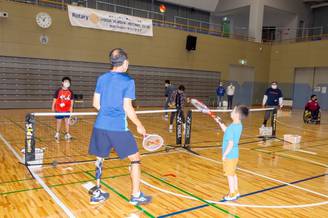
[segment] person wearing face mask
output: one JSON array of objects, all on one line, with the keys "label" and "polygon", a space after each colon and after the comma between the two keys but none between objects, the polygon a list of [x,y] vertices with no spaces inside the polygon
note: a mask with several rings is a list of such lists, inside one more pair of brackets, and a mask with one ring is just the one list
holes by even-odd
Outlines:
[{"label": "person wearing face mask", "polygon": [[[62,79],[62,86],[58,89],[56,91],[53,97],[52,110],[53,111],[59,113],[66,113],[73,112],[74,96],[72,90],[69,88],[71,84],[71,80],[69,77],[65,77],[63,78]],[[61,125],[63,118],[65,121],[65,134],[64,136],[65,140],[68,140],[72,138],[72,137],[69,132],[69,115],[56,115],[55,117],[57,121],[55,137],[56,141],[60,139],[60,133]]]},{"label": "person wearing face mask", "polygon": [[223,100],[225,93],[225,89],[222,82],[220,82],[218,87],[216,91],[217,95],[217,105],[218,109],[219,107],[223,107]]},{"label": "person wearing face mask", "polygon": [[[185,93],[185,89],[184,85],[180,85],[177,90],[173,92],[170,98],[169,105],[171,109],[175,109],[183,111],[182,112],[181,116],[184,129],[185,129],[186,124],[185,123],[185,118],[183,110],[185,105],[186,100],[188,102],[189,102],[189,98],[186,98]],[[176,112],[172,112],[170,118],[169,132],[173,132],[173,122],[175,117],[177,113]]]},{"label": "person wearing face mask", "polygon": [[311,95],[311,99],[309,100],[305,106],[305,110],[307,110],[311,112],[311,117],[312,117],[311,121],[314,122],[318,120],[318,116],[320,111],[320,106],[318,102],[317,96],[315,95]]},{"label": "person wearing face mask", "polygon": [[[171,97],[171,96],[176,89],[175,86],[171,84],[170,80],[165,80],[165,92],[164,90],[165,99],[164,110],[168,110],[169,105]],[[164,119],[167,120],[168,120],[168,114],[166,111],[164,114]]]},{"label": "person wearing face mask", "polygon": [[232,83],[232,81],[229,86],[228,86],[226,90],[227,90],[228,105],[228,109],[232,109],[232,105],[233,99],[235,92],[235,87]]},{"label": "person wearing face mask", "polygon": [[[278,109],[283,107],[283,96],[281,91],[277,86],[277,81],[276,83],[275,81],[271,83],[271,87],[267,89],[264,95],[262,105],[264,107],[273,107]],[[271,111],[266,111],[265,114],[263,123],[262,127],[265,127],[270,117]]]}]

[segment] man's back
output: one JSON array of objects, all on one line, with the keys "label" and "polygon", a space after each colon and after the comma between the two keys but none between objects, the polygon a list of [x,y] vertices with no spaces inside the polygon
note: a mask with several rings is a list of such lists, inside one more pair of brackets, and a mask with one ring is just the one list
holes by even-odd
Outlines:
[{"label": "man's back", "polygon": [[114,131],[127,131],[127,124],[126,115],[123,106],[124,98],[135,99],[135,85],[134,81],[130,76],[125,73],[107,72],[99,77],[97,83],[96,90],[95,92],[100,94],[100,108],[95,125],[96,128]]}]

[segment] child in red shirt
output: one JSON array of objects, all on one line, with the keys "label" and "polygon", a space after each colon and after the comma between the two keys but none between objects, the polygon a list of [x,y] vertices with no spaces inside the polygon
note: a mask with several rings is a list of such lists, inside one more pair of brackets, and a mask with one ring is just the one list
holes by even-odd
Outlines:
[{"label": "child in red shirt", "polygon": [[[73,112],[73,102],[74,104],[73,97],[73,93],[69,88],[71,83],[71,79],[69,77],[65,77],[63,78],[62,79],[62,87],[58,89],[57,90],[54,95],[52,106],[52,111],[59,113],[69,113]],[[60,131],[62,120],[63,118],[65,121],[65,128],[66,130],[65,135],[65,139],[68,140],[72,138],[72,137],[69,133],[69,120],[70,116],[68,115],[56,115],[55,117],[57,121],[55,138],[58,140],[60,139]]]},{"label": "child in red shirt", "polygon": [[307,110],[311,112],[312,118],[314,120],[318,119],[319,109],[320,111],[320,104],[319,106],[318,100],[316,95],[311,95],[311,98],[305,106],[305,110]]}]

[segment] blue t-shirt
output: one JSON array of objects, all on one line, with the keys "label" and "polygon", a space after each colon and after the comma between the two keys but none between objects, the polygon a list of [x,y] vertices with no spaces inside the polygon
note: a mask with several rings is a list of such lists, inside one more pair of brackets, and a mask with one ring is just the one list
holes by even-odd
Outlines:
[{"label": "blue t-shirt", "polygon": [[265,93],[265,96],[266,94],[268,98],[267,99],[266,105],[269,106],[278,106],[279,104],[279,98],[283,97],[281,90],[277,88],[277,89],[268,88]]},{"label": "blue t-shirt", "polygon": [[128,131],[128,125],[126,115],[123,106],[124,98],[135,99],[135,82],[130,76],[125,73],[112,72],[108,72],[98,77],[95,93],[100,94],[100,109],[94,125],[95,128],[107,130],[112,131]]},{"label": "blue t-shirt", "polygon": [[225,92],[225,88],[223,86],[219,86],[216,91],[218,97],[219,96],[224,96]]},{"label": "blue t-shirt", "polygon": [[241,135],[243,127],[241,123],[237,124],[232,123],[232,124],[228,126],[224,134],[223,141],[222,151],[222,155],[223,155],[228,146],[229,141],[232,140],[233,142],[233,147],[226,157],[228,159],[234,159],[239,157],[239,150],[238,145]]}]

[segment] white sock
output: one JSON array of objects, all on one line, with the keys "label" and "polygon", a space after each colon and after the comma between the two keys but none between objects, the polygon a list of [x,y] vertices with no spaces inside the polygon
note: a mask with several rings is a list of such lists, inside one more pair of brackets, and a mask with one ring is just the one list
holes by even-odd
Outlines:
[{"label": "white sock", "polygon": [[136,198],[140,197],[141,192],[139,191],[138,193],[134,194],[133,193],[133,197],[137,197]]}]

